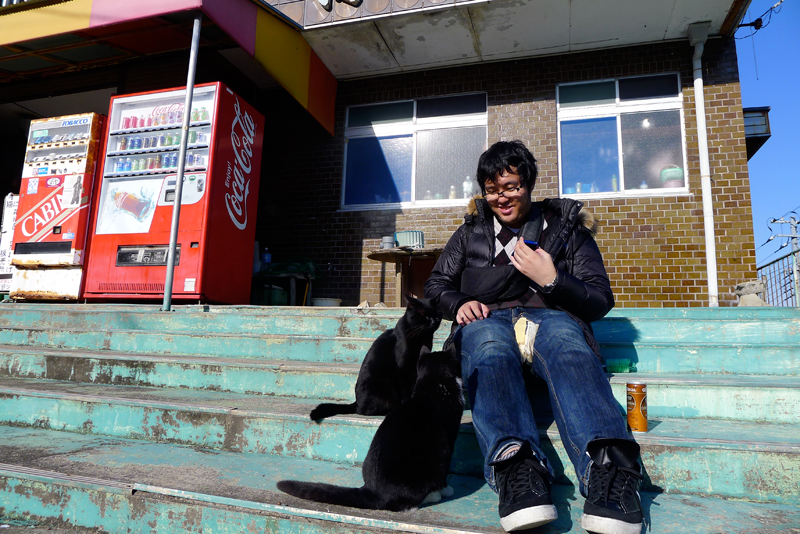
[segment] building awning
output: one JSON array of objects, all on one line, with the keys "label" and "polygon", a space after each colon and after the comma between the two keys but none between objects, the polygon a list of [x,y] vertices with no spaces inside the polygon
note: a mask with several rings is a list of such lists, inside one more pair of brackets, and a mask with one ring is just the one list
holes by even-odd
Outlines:
[{"label": "building awning", "polygon": [[[333,134],[336,80],[298,30],[268,6],[248,0],[140,0],[134,3],[127,0],[69,0],[31,3],[29,9],[0,10],[0,48],[0,71],[7,73],[22,73],[54,66],[68,69],[73,62],[101,61],[120,56],[154,53],[186,46],[186,36],[162,21],[171,14],[199,9],[251,56],[315,118],[329,133]],[[63,44],[59,51],[47,55],[36,53],[37,47],[42,42]],[[142,33],[152,29],[153,35],[148,40]],[[93,41],[94,36],[102,36],[102,44]],[[38,43],[28,48],[25,43]]]}]

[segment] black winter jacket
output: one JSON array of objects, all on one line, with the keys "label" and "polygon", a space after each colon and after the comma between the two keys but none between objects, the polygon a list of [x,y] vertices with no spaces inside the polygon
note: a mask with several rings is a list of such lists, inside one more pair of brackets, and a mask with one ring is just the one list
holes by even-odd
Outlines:
[{"label": "black winter jacket", "polygon": [[[544,211],[555,215],[547,218],[552,227],[548,229],[546,241],[540,245],[553,258],[557,271],[555,286],[551,292],[543,295],[549,307],[566,311],[583,326],[589,344],[599,356],[599,349],[587,324],[605,316],[614,306],[613,296],[601,254],[593,238],[596,228],[593,216],[583,208],[583,203],[570,199],[546,199],[538,204]],[[424,287],[426,297],[432,299],[447,319],[454,320],[460,306],[474,298],[461,291],[461,273],[467,267],[486,267],[492,265],[495,244],[493,214],[487,202],[479,197],[470,206],[470,212],[465,218],[465,222],[449,240]]]}]

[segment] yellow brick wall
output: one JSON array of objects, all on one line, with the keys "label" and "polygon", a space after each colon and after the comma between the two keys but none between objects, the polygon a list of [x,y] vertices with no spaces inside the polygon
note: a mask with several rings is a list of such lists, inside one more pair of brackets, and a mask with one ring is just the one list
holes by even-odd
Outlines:
[{"label": "yellow brick wall", "polygon": [[[381,237],[402,230],[423,230],[427,246],[442,246],[463,221],[464,207],[356,212],[340,212],[344,110],[352,105],[486,90],[489,102],[488,141],[521,139],[539,160],[539,181],[533,195],[537,198],[558,196],[558,158],[555,89],[557,83],[679,71],[682,81],[689,194],[627,198],[586,200],[586,206],[599,218],[598,244],[604,256],[618,307],[663,307],[704,306],[708,303],[704,232],[697,134],[691,66],[692,48],[686,43],[669,43],[397,75],[340,83],[337,101],[337,127],[334,139],[304,136],[302,150],[290,144],[300,139],[283,130],[273,143],[275,156],[295,161],[305,157],[300,174],[312,190],[305,204],[290,209],[278,200],[261,198],[259,209],[266,205],[275,217],[293,222],[291,238],[267,229],[270,216],[260,216],[261,233],[274,242],[276,250],[303,254],[323,265],[331,262],[334,270],[315,286],[315,295],[343,298],[345,303],[394,301],[394,267],[366,258],[380,246]],[[755,278],[756,271],[743,119],[734,42],[714,39],[707,44],[704,60],[705,93],[716,239],[720,305],[734,305],[733,285]]]}]

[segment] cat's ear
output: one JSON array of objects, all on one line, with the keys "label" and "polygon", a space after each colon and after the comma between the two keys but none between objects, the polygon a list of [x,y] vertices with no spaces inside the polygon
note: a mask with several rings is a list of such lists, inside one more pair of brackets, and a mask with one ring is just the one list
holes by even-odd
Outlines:
[{"label": "cat's ear", "polygon": [[420,354],[421,356],[424,355],[431,353],[431,350],[426,345],[422,345],[421,349],[420,350]]},{"label": "cat's ear", "polygon": [[413,296],[409,293],[406,293],[405,296],[406,300],[408,303],[408,305],[414,306],[416,307],[420,305],[420,300]]}]

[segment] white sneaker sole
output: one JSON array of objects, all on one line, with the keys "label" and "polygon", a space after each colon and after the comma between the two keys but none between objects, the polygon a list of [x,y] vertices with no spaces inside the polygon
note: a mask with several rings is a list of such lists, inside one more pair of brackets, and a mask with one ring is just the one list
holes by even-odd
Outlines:
[{"label": "white sneaker sole", "polygon": [[554,505],[543,505],[519,510],[501,519],[501,524],[506,532],[510,532],[523,529],[530,529],[556,520],[558,516],[557,511]]},{"label": "white sneaker sole", "polygon": [[583,514],[581,520],[581,525],[584,530],[597,534],[640,534],[642,529],[642,523],[637,524],[629,523],[619,520],[598,516]]}]

